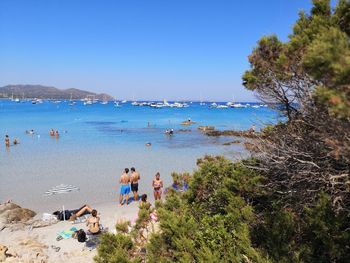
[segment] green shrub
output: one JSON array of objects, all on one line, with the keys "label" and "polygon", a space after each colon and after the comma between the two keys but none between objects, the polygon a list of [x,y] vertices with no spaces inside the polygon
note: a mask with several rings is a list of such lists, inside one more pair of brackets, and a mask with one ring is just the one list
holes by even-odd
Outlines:
[{"label": "green shrub", "polygon": [[100,238],[100,243],[97,249],[98,255],[94,258],[95,262],[102,263],[124,263],[139,262],[140,260],[136,258],[132,260],[129,260],[129,256],[132,251],[133,247],[133,243],[131,237],[123,234],[119,234],[103,233]]},{"label": "green shrub", "polygon": [[127,233],[129,232],[130,221],[121,221],[123,222],[118,222],[115,227],[117,232],[126,234]]}]

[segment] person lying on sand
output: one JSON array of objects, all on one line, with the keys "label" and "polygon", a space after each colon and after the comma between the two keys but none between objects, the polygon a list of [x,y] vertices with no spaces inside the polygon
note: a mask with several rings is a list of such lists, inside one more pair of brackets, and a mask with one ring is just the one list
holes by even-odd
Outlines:
[{"label": "person lying on sand", "polygon": [[71,210],[57,211],[53,212],[53,215],[57,216],[57,219],[62,221],[65,220],[73,221],[77,219],[76,218],[87,214],[91,214],[93,210],[89,205],[85,205],[81,207],[82,208]]}]

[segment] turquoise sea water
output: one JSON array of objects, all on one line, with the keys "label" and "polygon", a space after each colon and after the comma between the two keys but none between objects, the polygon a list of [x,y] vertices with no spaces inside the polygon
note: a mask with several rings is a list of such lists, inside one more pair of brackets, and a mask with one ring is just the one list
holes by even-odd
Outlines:
[{"label": "turquoise sea water", "polygon": [[[219,154],[234,159],[246,155],[242,145],[222,146],[223,143],[235,139],[222,137],[207,137],[197,130],[198,125],[210,125],[219,130],[234,129],[249,129],[254,123],[258,128],[277,121],[277,114],[267,108],[240,108],[214,109],[194,103],[187,108],[168,108],[156,109],[148,107],[137,107],[127,103],[118,108],[111,103],[104,105],[97,103],[86,107],[79,101],[75,106],[69,106],[69,102],[55,103],[47,101],[41,104],[17,103],[7,100],[0,100],[0,134],[3,139],[6,133],[12,139],[17,138],[20,143],[6,151],[3,140],[0,146],[0,201],[11,199],[25,206],[44,211],[51,211],[63,204],[70,209],[85,203],[91,204],[115,200],[119,189],[118,180],[123,168],[134,166],[141,172],[140,192],[151,194],[151,180],[158,170],[166,184],[171,184],[171,171],[192,171],[195,167],[196,159],[206,154]],[[42,194],[52,187],[63,183],[78,186],[81,191],[47,197]],[[60,139],[49,137],[50,128],[60,131]],[[198,124],[190,126],[182,126],[181,122],[190,118]],[[175,131],[174,137],[165,136],[164,130],[172,127]],[[35,135],[29,135],[24,132],[33,128]],[[191,132],[179,133],[178,129],[191,129]],[[147,142],[152,143],[152,147],[144,147]]]}]

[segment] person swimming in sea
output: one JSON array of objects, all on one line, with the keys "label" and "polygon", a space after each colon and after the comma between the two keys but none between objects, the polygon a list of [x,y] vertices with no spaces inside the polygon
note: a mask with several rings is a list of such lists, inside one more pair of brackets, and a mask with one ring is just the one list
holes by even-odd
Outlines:
[{"label": "person swimming in sea", "polygon": [[17,145],[19,143],[17,139],[15,138],[13,142],[13,145]]},{"label": "person swimming in sea", "polygon": [[154,196],[155,200],[160,200],[161,198],[162,190],[163,186],[163,182],[160,178],[160,174],[158,171],[155,176],[155,179],[153,179],[152,184],[152,186],[154,190]]},{"label": "person swimming in sea", "polygon": [[26,134],[32,135],[36,133],[34,131],[32,128],[31,130],[27,131],[29,130],[26,130]]},{"label": "person swimming in sea", "polygon": [[49,133],[50,135],[51,136],[55,136],[55,132],[53,128],[52,128]]},{"label": "person swimming in sea", "polygon": [[128,205],[129,194],[130,192],[130,187],[129,183],[130,183],[129,169],[125,167],[124,172],[121,176],[119,181],[120,185],[120,193],[119,202],[119,206],[122,206],[123,204],[124,199],[125,197],[126,205]]},{"label": "person swimming in sea", "polygon": [[56,130],[55,135],[56,138],[58,139],[60,135],[59,134],[58,130]]},{"label": "person swimming in sea", "polygon": [[172,129],[166,129],[165,132],[165,134],[170,136],[174,134],[174,130]]}]

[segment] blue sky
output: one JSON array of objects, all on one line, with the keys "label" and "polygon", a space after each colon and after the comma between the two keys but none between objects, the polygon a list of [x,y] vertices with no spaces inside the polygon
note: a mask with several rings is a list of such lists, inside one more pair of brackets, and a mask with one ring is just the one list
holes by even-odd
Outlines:
[{"label": "blue sky", "polygon": [[106,92],[118,98],[153,99],[190,99],[231,100],[233,96],[238,101],[253,101],[253,95],[241,86],[241,75],[249,66],[247,58],[258,39],[264,35],[275,33],[285,41],[300,10],[309,10],[311,0],[252,0],[246,1],[224,0],[88,0],[0,0],[0,86],[11,84],[38,84],[54,86],[60,88],[77,88],[99,92]]}]

